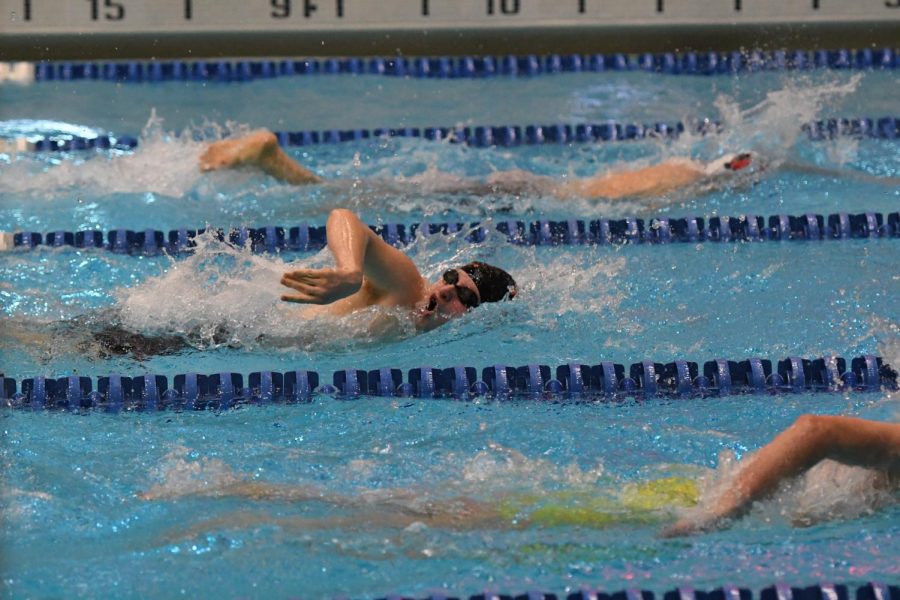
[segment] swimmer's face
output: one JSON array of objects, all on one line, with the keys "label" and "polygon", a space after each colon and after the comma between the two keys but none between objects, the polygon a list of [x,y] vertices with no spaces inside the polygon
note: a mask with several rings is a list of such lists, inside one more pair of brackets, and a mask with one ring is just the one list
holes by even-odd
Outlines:
[{"label": "swimmer's face", "polygon": [[414,310],[415,323],[418,329],[427,331],[467,312],[480,304],[481,300],[477,287],[471,277],[465,272],[459,269],[452,269],[445,272],[439,280],[431,285],[427,291],[425,299],[417,304]]}]

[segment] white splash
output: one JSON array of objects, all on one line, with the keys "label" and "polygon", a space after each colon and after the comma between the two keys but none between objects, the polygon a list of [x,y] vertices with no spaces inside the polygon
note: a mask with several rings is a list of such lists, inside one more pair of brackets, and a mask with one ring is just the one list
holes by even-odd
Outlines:
[{"label": "white splash", "polygon": [[156,482],[149,488],[138,495],[143,499],[157,499],[174,498],[183,496],[213,494],[229,485],[240,481],[241,477],[221,460],[205,457],[195,460],[191,459],[192,450],[182,445],[175,445],[151,471],[149,476]]},{"label": "white splash", "polygon": [[330,346],[376,342],[385,337],[410,335],[415,330],[409,312],[373,307],[341,318],[324,315],[308,316],[303,306],[283,302],[280,295],[288,290],[279,284],[282,274],[293,266],[322,267],[331,260],[327,250],[289,265],[277,257],[255,254],[248,248],[238,248],[216,239],[211,232],[197,237],[197,250],[185,259],[171,261],[165,273],[157,277],[152,277],[133,287],[117,290],[116,297],[121,319],[126,328],[144,332],[182,333],[203,347],[221,344],[249,347],[262,346],[312,350]]},{"label": "white splash", "polygon": [[[850,519],[874,512],[898,500],[896,492],[891,490],[882,474],[869,469],[848,466],[829,460],[824,460],[799,477],[782,482],[775,493],[760,501],[754,503],[748,518],[759,520],[779,522],[796,526],[809,526],[821,522],[838,519]],[[707,515],[711,514],[717,501],[725,491],[733,486],[742,469],[753,456],[747,456],[739,463],[730,449],[720,453],[718,467],[699,477],[700,499],[697,506],[681,511],[684,519],[704,524]]]},{"label": "white splash", "polygon": [[[529,488],[536,491],[548,485],[561,484],[568,488],[582,488],[595,486],[605,475],[605,467],[599,459],[592,467],[584,468],[574,462],[561,466],[549,460],[538,458],[531,458],[517,451],[491,441],[487,447],[466,460],[461,469],[459,485],[477,490],[483,489],[483,484],[489,484],[491,491],[501,491],[505,489],[521,490],[523,482],[528,482]],[[447,457],[447,462],[457,469],[458,457],[452,454]]]},{"label": "white splash", "polygon": [[[765,99],[750,107],[743,107],[737,99],[724,94],[717,97],[714,103],[723,131],[717,135],[701,136],[688,133],[672,146],[671,152],[682,153],[689,149],[701,152],[707,161],[727,153],[739,151],[755,151],[774,167],[783,162],[798,140],[806,136],[800,127],[823,117],[822,113],[833,103],[855,92],[863,78],[863,74],[855,74],[845,81],[832,81],[815,85],[805,77],[794,77],[785,80],[782,89],[768,91]],[[845,141],[838,140],[835,144],[847,146]]]},{"label": "white splash", "polygon": [[227,132],[238,133],[249,131],[247,127],[228,123],[223,127],[213,123],[187,128],[181,134],[164,130],[164,120],[153,110],[139,137],[138,145],[133,151],[77,152],[68,157],[61,155],[22,156],[4,168],[5,177],[0,178],[0,192],[42,192],[50,197],[56,192],[70,193],[73,188],[82,188],[94,196],[122,193],[149,193],[181,198],[206,181],[197,167],[197,160],[209,139],[217,139]]}]

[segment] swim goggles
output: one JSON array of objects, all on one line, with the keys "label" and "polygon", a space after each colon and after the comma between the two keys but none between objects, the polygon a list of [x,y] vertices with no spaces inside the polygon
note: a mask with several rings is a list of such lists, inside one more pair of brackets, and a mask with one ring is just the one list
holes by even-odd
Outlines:
[{"label": "swim goggles", "polygon": [[461,303],[468,309],[473,309],[479,306],[479,301],[475,292],[469,288],[458,285],[459,279],[459,272],[455,269],[451,269],[443,272],[442,279],[446,284],[454,286],[457,296]]}]

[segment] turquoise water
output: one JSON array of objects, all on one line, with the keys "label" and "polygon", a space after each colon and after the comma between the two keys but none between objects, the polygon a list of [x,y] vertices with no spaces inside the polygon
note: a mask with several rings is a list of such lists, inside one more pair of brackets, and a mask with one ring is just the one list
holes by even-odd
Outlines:
[{"label": "turquoise water", "polygon": [[[370,597],[391,593],[563,590],[589,585],[610,589],[788,582],[898,580],[898,507],[857,517],[846,501],[861,494],[820,476],[821,489],[786,490],[728,531],[680,540],[660,540],[655,534],[678,510],[664,502],[639,515],[622,499],[629,485],[664,478],[710,476],[723,449],[743,457],[807,411],[897,420],[896,395],[874,393],[849,396],[827,394],[607,404],[457,402],[367,398],[343,402],[322,394],[310,405],[242,409],[224,413],[86,414],[3,412],[2,577],[11,596],[199,596],[217,588],[232,596]],[[0,230],[107,229],[322,223],[333,205],[350,206],[369,222],[566,218],[897,211],[900,189],[856,176],[900,177],[897,141],[844,139],[812,143],[800,135],[797,124],[815,118],[897,115],[896,73],[755,75],[732,78],[668,78],[639,73],[603,73],[516,80],[442,81],[347,77],[284,79],[240,85],[117,86],[95,81],[0,88],[0,134],[11,137],[56,131],[145,132],[135,153],[0,156]],[[517,302],[487,306],[434,332],[414,336],[408,327],[388,341],[358,332],[366,318],[308,321],[278,302],[278,278],[288,263],[327,265],[325,253],[256,256],[210,241],[190,257],[135,257],[68,249],[0,254],[0,371],[11,377],[161,373],[312,369],[328,375],[336,369],[509,364],[656,360],[877,354],[898,365],[899,282],[896,240],[831,242],[555,248],[512,247],[496,234],[477,246],[452,237],[418,241],[406,251],[432,279],[452,265],[478,258],[509,268],[523,289]],[[295,189],[249,171],[197,174],[198,138],[262,126],[286,130],[392,126],[698,119],[708,117],[727,124],[722,135],[665,142],[479,149],[415,140],[379,140],[291,150],[291,154],[330,181],[326,185]],[[651,201],[598,202],[535,196],[474,197],[451,190],[495,171],[522,169],[559,178],[688,155],[706,159],[747,147],[777,161],[807,162],[838,172],[833,175],[770,171],[711,190],[695,190]],[[506,521],[474,530],[391,526],[389,519],[417,505],[415,500],[342,509],[323,502],[207,496],[243,480],[316,488],[316,494],[362,497],[398,488],[437,503],[462,496],[490,504],[525,494],[573,494],[607,501],[610,524],[600,528],[565,525],[512,529]],[[150,332],[200,332],[193,348],[166,357],[103,356],[88,333],[109,318],[112,309],[130,328]],[[837,519],[800,529],[789,524],[813,504],[830,506]],[[149,489],[165,497],[151,501],[135,495]],[[213,339],[220,324],[229,330],[228,340]]]}]

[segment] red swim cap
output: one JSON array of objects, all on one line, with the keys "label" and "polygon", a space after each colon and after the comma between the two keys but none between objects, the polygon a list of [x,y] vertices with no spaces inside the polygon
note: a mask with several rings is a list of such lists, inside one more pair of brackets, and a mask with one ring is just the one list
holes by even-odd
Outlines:
[{"label": "red swim cap", "polygon": [[751,165],[751,153],[742,153],[735,156],[732,160],[725,164],[725,168],[733,171],[737,171],[745,168]]}]

